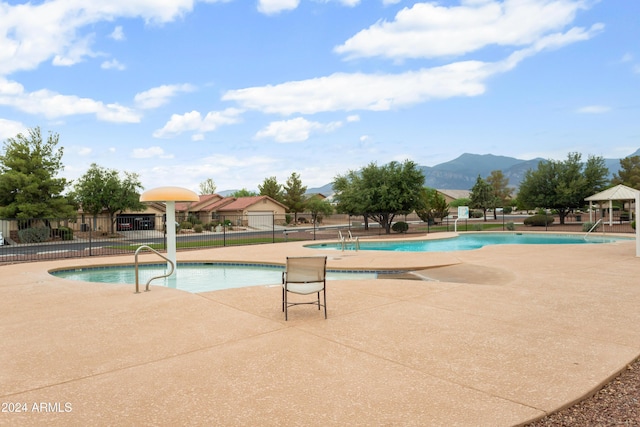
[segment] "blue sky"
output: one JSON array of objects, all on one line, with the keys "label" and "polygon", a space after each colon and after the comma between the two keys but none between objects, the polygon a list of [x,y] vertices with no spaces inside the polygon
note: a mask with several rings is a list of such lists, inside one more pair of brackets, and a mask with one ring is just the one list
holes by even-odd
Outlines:
[{"label": "blue sky", "polygon": [[199,183],[211,177],[219,191],[246,188],[254,191],[267,177],[275,176],[282,184],[295,171],[309,188],[330,183],[336,175],[374,163],[410,159],[426,167],[451,160],[466,152],[530,158],[564,159],[569,151],[612,158],[622,158],[640,149],[640,1],[632,0],[450,0],[419,2],[391,0],[228,0],[114,0],[102,2],[46,1],[0,1],[0,141],[33,127],[58,133],[64,150],[64,176],[72,180],[84,174],[91,163],[118,170],[138,173],[145,189],[173,184],[197,191]]}]

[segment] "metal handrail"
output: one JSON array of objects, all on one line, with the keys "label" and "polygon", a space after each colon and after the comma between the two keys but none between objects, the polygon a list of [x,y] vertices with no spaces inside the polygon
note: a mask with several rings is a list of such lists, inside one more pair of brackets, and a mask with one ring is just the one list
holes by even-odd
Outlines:
[{"label": "metal handrail", "polygon": [[340,230],[338,230],[339,237],[341,242],[341,249],[343,253],[344,251],[346,246],[349,242],[353,242],[354,244],[354,248],[357,252],[360,248],[359,239],[358,237],[353,237],[350,230],[349,231],[349,238],[347,239],[343,236]]},{"label": "metal handrail", "polygon": [[587,232],[584,236],[585,241],[587,237],[600,223],[601,221],[602,223],[602,218],[601,218],[596,221],[596,222]]},{"label": "metal handrail", "polygon": [[146,282],[145,292],[149,291],[150,282],[153,280],[168,277],[172,275],[175,270],[175,266],[174,262],[157,251],[150,247],[146,245],[141,245],[136,249],[135,254],[135,293],[140,293],[139,291],[138,256],[139,252],[143,249],[147,249],[155,253],[159,256],[167,261],[171,267],[171,271],[167,274],[152,277]]}]

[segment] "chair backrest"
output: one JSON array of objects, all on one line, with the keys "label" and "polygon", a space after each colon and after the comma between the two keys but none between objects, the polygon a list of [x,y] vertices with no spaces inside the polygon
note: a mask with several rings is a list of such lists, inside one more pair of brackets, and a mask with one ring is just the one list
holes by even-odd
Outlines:
[{"label": "chair backrest", "polygon": [[326,272],[326,256],[315,256],[311,257],[287,257],[286,264],[286,281],[292,283],[297,283],[320,282],[325,280]]}]

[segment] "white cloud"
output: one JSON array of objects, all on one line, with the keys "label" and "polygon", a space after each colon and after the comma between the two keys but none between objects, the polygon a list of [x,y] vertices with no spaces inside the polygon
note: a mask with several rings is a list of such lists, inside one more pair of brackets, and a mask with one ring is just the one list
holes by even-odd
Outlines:
[{"label": "white cloud", "polygon": [[578,109],[577,112],[583,114],[602,114],[611,111],[611,108],[607,106],[597,105],[592,105],[588,106],[585,106]]},{"label": "white cloud", "polygon": [[0,139],[5,140],[5,139],[14,137],[21,133],[25,134],[29,129],[23,124],[19,122],[0,118]]},{"label": "white cloud", "polygon": [[270,15],[277,14],[284,11],[293,10],[297,8],[299,4],[299,0],[258,0],[258,9],[262,14]]},{"label": "white cloud", "polygon": [[155,146],[147,148],[137,148],[132,151],[131,157],[139,159],[151,158],[155,158],[155,157],[159,158],[168,159],[175,157],[169,154],[165,154],[164,150],[161,147]]},{"label": "white cloud", "polygon": [[[264,178],[271,175],[274,165],[278,163],[278,159],[262,156],[247,156],[239,157],[218,153],[212,156],[203,158],[198,162],[193,162],[186,164],[178,164],[173,162],[169,165],[157,166],[149,170],[140,170],[141,176],[154,177],[152,182],[167,182],[197,191],[200,182],[212,177],[212,171],[215,171],[215,175],[221,178],[215,178],[215,183],[220,190],[227,189],[237,189],[244,186],[255,189],[262,182]],[[252,184],[238,184],[239,182]]]},{"label": "white cloud", "polygon": [[361,1],[359,0],[337,0],[343,5],[349,7],[354,7],[360,4]]},{"label": "white cloud", "polygon": [[[33,69],[43,62],[51,59],[55,65],[69,66],[82,60],[86,56],[94,56],[91,47],[95,35],[80,31],[91,27],[94,23],[113,20],[117,18],[141,18],[150,23],[163,23],[171,21],[193,9],[194,0],[155,1],[151,0],[126,0],[79,2],[60,0],[52,0],[45,2],[10,5],[3,2],[0,8],[0,52],[0,75],[7,75],[16,71]],[[118,35],[117,29],[111,36]]]},{"label": "white cloud", "polygon": [[265,113],[287,115],[298,113],[305,114],[333,111],[353,111],[358,110],[381,111],[404,107],[425,102],[432,99],[442,99],[464,96],[468,97],[482,95],[485,91],[485,81],[491,76],[512,70],[524,59],[545,50],[556,49],[569,44],[589,39],[600,32],[603,28],[601,24],[594,24],[591,29],[573,28],[565,33],[550,34],[538,40],[533,44],[515,52],[498,62],[467,61],[455,62],[442,66],[395,74],[337,73],[324,77],[228,91],[223,95],[222,100],[237,102],[244,109],[259,110]]},{"label": "white cloud", "polygon": [[148,91],[141,92],[135,95],[134,100],[137,106],[142,109],[150,109],[157,108],[169,102],[169,99],[182,92],[191,92],[195,90],[195,86],[188,84],[177,84],[173,85],[164,85],[147,90]]},{"label": "white cloud", "polygon": [[416,58],[426,58],[463,55],[491,45],[522,47],[533,43],[548,33],[561,30],[572,22],[578,10],[586,8],[586,2],[582,0],[556,0],[534,1],[512,0],[484,0],[482,1],[463,1],[460,6],[443,7],[435,3],[417,3],[398,12],[393,21],[380,21],[361,31],[336,48],[336,52],[351,58],[379,56],[393,59]]},{"label": "white cloud", "polygon": [[76,150],[77,155],[84,157],[89,155],[92,153],[93,149],[89,147],[75,147],[75,152]]},{"label": "white cloud", "polygon": [[349,115],[346,120],[348,121],[346,122],[356,122],[360,121],[360,116],[358,115]]},{"label": "white cloud", "polygon": [[128,107],[117,104],[107,104],[91,99],[68,95],[64,95],[45,89],[32,92],[26,92],[21,84],[0,78],[0,105],[10,106],[24,112],[31,114],[40,114],[49,119],[53,119],[72,115],[85,114],[95,114],[98,120],[114,122],[136,123],[140,121],[140,115]]},{"label": "white cloud", "polygon": [[230,108],[222,111],[210,112],[203,118],[200,112],[195,110],[181,115],[177,114],[173,114],[170,119],[163,128],[155,131],[152,136],[159,138],[168,138],[176,136],[182,133],[192,131],[200,134],[204,132],[210,132],[216,130],[219,126],[239,123],[242,110]]},{"label": "white cloud", "polygon": [[113,31],[110,35],[109,37],[117,41],[122,41],[126,39],[122,26],[116,26]]},{"label": "white cloud", "polygon": [[330,132],[342,126],[342,122],[333,122],[325,124],[309,121],[301,117],[295,119],[271,122],[267,127],[256,134],[256,139],[272,138],[277,142],[283,143],[302,142],[307,140],[312,132]]},{"label": "white cloud", "polygon": [[101,64],[101,68],[104,69],[115,69],[121,71],[126,69],[127,68],[116,59],[112,59],[114,60],[105,61]]},{"label": "white cloud", "polygon": [[381,111],[426,101],[431,98],[446,98],[456,96],[473,96],[483,93],[485,89],[482,81],[489,75],[486,64],[476,61],[467,61],[434,68],[395,74],[336,73],[326,77],[321,77],[308,80],[228,91],[221,99],[240,103],[242,108],[260,110],[266,113],[289,115],[296,113],[307,114],[330,111],[345,111],[364,110]]}]

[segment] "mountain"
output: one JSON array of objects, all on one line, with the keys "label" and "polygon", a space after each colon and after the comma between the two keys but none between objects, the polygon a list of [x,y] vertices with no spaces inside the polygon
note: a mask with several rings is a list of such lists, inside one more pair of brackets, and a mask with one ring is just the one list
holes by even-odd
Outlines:
[{"label": "mountain", "polygon": [[455,159],[432,167],[422,166],[421,170],[425,176],[425,186],[441,189],[471,189],[475,183],[478,175],[485,178],[494,170],[501,170],[511,186],[518,187],[527,170],[531,168],[536,168],[540,158],[526,161],[510,157],[488,154],[482,155],[465,153]]},{"label": "mountain", "polygon": [[[490,154],[481,155],[465,153],[453,160],[430,167],[426,166],[419,166],[425,177],[425,186],[440,189],[448,189],[471,190],[479,174],[483,178],[488,177],[494,169],[502,171],[504,176],[509,179],[509,185],[518,188],[527,170],[531,169],[535,170],[542,158],[538,158],[530,160],[523,160],[515,158]],[[604,159],[605,165],[609,170],[609,179],[620,170],[620,159]],[[333,195],[332,183],[320,187],[307,189],[307,193],[320,193],[326,196]],[[631,155],[640,155],[640,149]]]}]

